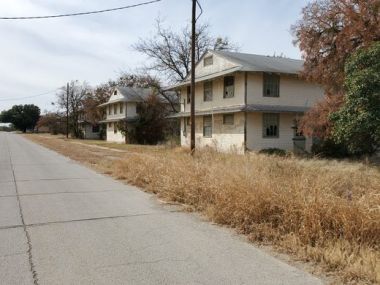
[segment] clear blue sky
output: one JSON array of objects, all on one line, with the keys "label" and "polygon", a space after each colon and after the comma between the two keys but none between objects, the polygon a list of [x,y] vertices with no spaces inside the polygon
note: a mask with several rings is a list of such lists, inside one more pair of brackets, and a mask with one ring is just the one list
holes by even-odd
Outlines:
[{"label": "clear blue sky", "polygon": [[[165,20],[165,24],[177,30],[190,23],[191,7],[191,0],[163,0],[156,4],[110,13],[79,17],[28,21],[0,21],[0,33],[2,37],[0,47],[0,111],[16,104],[34,103],[42,109],[55,109],[49,103],[56,100],[54,93],[26,100],[15,100],[17,98],[44,93],[54,90],[72,79],[84,80],[93,85],[115,78],[122,71],[133,71],[146,62],[146,58],[132,49],[131,45],[137,42],[139,38],[153,35],[155,18],[159,17]],[[216,36],[226,36],[239,45],[242,52],[270,55],[282,53],[290,58],[300,58],[300,53],[297,47],[293,46],[289,27],[300,18],[301,9],[309,2],[305,0],[200,0],[204,10],[200,21],[210,23],[212,34]],[[0,16],[18,16],[65,13],[109,8],[144,2],[143,0],[0,0]],[[12,101],[3,101],[11,97]]]}]

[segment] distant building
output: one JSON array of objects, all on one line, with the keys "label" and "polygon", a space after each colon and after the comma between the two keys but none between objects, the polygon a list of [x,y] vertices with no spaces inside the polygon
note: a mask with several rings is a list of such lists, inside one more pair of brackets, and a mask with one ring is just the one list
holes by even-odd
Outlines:
[{"label": "distant building", "polygon": [[[106,124],[106,135],[107,141],[114,142],[125,142],[126,140],[123,134],[119,131],[118,124],[122,122],[126,124],[128,129],[128,123],[134,122],[138,116],[138,112],[139,104],[145,102],[150,95],[154,94],[154,90],[151,88],[143,88],[121,87],[115,87],[110,98],[106,103],[99,105],[99,107],[105,109],[106,118],[99,122]],[[169,102],[164,98],[162,96],[158,95],[165,103]]]},{"label": "distant building", "polygon": [[79,121],[78,119],[79,129],[81,130],[83,137],[83,139],[100,139],[100,133],[101,127],[99,123],[95,122],[95,123],[88,120],[86,115],[84,112],[80,112],[79,115]]},{"label": "distant building", "polygon": [[[297,151],[310,150],[313,139],[304,137],[298,130],[298,121],[308,109],[324,96],[324,91],[320,86],[306,82],[298,76],[304,61],[285,58],[220,51],[208,51],[196,65],[195,112],[196,145],[201,147],[208,146],[224,151],[234,150],[241,152],[248,150],[259,150],[267,148],[278,148],[291,151]],[[181,97],[181,112],[172,116],[181,119],[181,146],[190,146],[190,80],[188,76],[183,82],[167,89],[180,91]]]}]

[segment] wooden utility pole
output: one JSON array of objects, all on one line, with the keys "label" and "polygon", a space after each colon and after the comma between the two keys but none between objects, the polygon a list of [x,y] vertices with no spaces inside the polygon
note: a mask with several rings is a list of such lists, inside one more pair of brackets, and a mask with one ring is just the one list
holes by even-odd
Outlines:
[{"label": "wooden utility pole", "polygon": [[196,32],[196,8],[197,0],[192,0],[192,28],[191,49],[191,103],[190,101],[191,107],[190,118],[191,124],[191,153],[193,154],[195,150],[195,54]]},{"label": "wooden utility pole", "polygon": [[70,95],[69,90],[69,83],[67,83],[66,96],[66,137],[68,140],[69,132],[69,93]]}]

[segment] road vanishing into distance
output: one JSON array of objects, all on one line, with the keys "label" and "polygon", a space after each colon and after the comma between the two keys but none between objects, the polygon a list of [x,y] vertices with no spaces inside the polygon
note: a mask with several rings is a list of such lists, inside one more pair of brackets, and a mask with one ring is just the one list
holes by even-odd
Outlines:
[{"label": "road vanishing into distance", "polygon": [[229,230],[201,220],[197,215],[184,213],[173,207],[160,204],[156,197],[97,173],[69,159],[30,141],[19,135],[0,132],[0,285],[44,284],[48,285],[61,284],[242,284],[304,285],[322,284],[322,281],[265,253]]}]

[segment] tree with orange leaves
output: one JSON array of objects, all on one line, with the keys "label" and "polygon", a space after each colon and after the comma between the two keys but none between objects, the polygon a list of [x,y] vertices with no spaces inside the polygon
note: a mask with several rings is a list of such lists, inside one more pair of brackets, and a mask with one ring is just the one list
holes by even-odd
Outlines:
[{"label": "tree with orange leaves", "polygon": [[332,123],[329,116],[343,105],[345,93],[344,86],[345,75],[344,68],[346,63],[351,54],[360,49],[368,47],[373,43],[380,40],[380,0],[314,0],[303,9],[303,17],[292,28],[295,39],[294,43],[298,45],[305,61],[302,76],[309,81],[321,84],[326,90],[325,100],[319,103],[304,116],[302,127],[305,134],[316,136],[322,139],[329,139],[332,127]]}]

